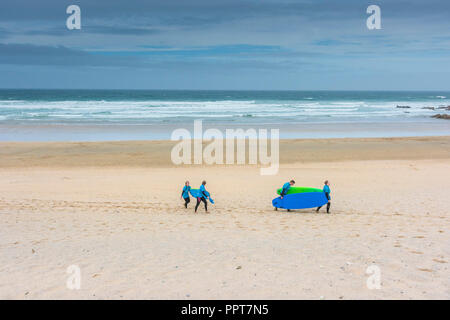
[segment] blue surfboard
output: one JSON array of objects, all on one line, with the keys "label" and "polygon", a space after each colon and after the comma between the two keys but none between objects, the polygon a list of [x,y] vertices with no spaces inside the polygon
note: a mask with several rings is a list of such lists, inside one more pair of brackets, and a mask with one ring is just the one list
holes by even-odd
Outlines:
[{"label": "blue surfboard", "polygon": [[[190,192],[192,196],[196,198],[201,197],[202,197],[202,196],[199,189],[191,189]],[[209,200],[212,204],[214,204],[214,200],[212,198],[211,200],[210,193],[207,191],[205,192]]]},{"label": "blue surfboard", "polygon": [[313,208],[321,206],[327,203],[328,200],[323,192],[310,192],[308,193],[303,193],[289,194],[284,196],[282,200],[280,196],[274,199],[273,199],[272,203],[275,208],[292,209],[300,209]]}]

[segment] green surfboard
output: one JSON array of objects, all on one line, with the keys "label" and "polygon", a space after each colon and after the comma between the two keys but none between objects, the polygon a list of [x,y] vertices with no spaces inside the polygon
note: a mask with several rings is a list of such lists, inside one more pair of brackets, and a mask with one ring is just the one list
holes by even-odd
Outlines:
[{"label": "green surfboard", "polygon": [[[305,193],[316,192],[323,192],[323,190],[322,189],[307,187],[292,187],[288,190],[287,194]],[[282,188],[281,188],[277,190],[277,194],[281,194]]]}]

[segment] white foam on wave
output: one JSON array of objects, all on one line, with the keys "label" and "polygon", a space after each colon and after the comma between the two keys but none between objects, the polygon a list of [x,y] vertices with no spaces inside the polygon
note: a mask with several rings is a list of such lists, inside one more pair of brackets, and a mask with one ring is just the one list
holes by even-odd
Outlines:
[{"label": "white foam on wave", "polygon": [[[16,120],[21,121],[53,121],[57,122],[74,120],[79,121],[107,121],[143,121],[197,118],[219,119],[230,118],[242,118],[242,121],[265,118],[278,119],[282,122],[307,118],[311,120],[329,118],[359,118],[383,117],[388,118],[397,117],[401,118],[415,116],[429,117],[432,111],[424,108],[437,105],[431,101],[416,101],[412,102],[398,101],[334,101],[326,100],[310,102],[304,100],[278,100],[263,101],[247,100],[201,101],[175,101],[153,100],[139,101],[135,100],[117,101],[100,100],[78,101],[44,101],[0,100],[0,121]],[[411,107],[407,109],[395,107],[399,105]]]}]

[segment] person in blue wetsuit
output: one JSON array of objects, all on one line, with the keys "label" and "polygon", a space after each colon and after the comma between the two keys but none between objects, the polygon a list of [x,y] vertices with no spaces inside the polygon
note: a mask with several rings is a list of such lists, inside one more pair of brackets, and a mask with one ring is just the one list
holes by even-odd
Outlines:
[{"label": "person in blue wetsuit", "polygon": [[[285,183],[282,188],[282,190],[280,194],[281,199],[283,199],[283,198],[287,193],[291,187],[292,186],[296,183],[295,182],[294,180],[290,180],[290,181]],[[286,210],[289,211],[290,211],[290,209]],[[277,208],[274,209],[277,210]]]},{"label": "person in blue wetsuit", "polygon": [[287,182],[283,185],[282,190],[280,194],[281,200],[286,195],[290,188],[292,186],[296,183],[295,182],[294,180],[289,181],[291,182]]},{"label": "person in blue wetsuit", "polygon": [[[328,199],[327,208],[327,213],[329,213],[330,205],[331,207],[331,202],[330,193],[331,193],[329,185],[329,181],[327,179],[324,183],[323,192],[324,192],[327,199]],[[318,212],[322,206],[321,206],[316,209],[316,212]]]},{"label": "person in blue wetsuit", "polygon": [[204,204],[206,213],[208,211],[207,208],[207,203],[206,199],[208,198],[207,192],[205,187],[206,183],[206,181],[203,181],[202,184],[199,189],[200,191],[200,197],[197,197],[197,202],[195,208],[195,212],[197,212],[198,207],[202,201]]},{"label": "person in blue wetsuit", "polygon": [[189,193],[191,189],[189,182],[190,181],[186,181],[185,184],[185,185],[182,190],[181,197],[182,198],[183,198],[185,202],[184,205],[186,209],[187,207],[187,206],[190,202],[190,197]]}]

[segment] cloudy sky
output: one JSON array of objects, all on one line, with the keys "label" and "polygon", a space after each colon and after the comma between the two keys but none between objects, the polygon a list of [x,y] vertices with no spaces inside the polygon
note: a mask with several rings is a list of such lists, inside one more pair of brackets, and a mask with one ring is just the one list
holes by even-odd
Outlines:
[{"label": "cloudy sky", "polygon": [[[450,90],[450,1],[443,0],[205,0],[16,0],[0,2],[0,88],[88,88],[169,89],[348,90]],[[381,7],[382,30],[370,30],[366,27],[367,7],[373,3]],[[81,30],[67,30],[66,25],[66,7],[76,3],[81,9]]]}]

